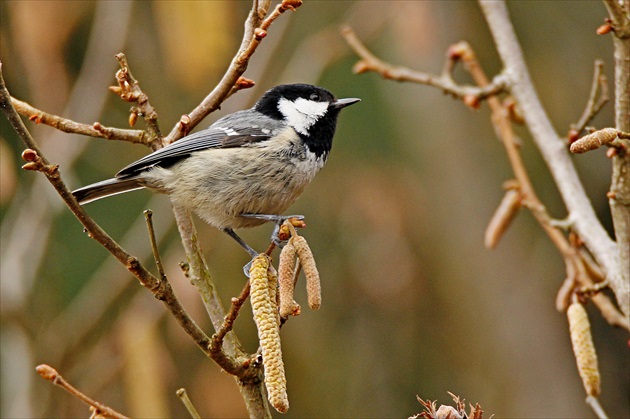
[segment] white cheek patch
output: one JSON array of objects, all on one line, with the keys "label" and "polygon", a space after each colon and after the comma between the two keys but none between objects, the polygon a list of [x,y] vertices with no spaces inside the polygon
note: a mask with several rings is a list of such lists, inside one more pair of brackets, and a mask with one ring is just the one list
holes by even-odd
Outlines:
[{"label": "white cheek patch", "polygon": [[326,114],[328,107],[328,102],[321,102],[308,100],[303,98],[299,98],[294,101],[291,101],[285,98],[281,98],[278,104],[278,108],[285,118],[288,124],[298,132],[304,135],[308,135],[308,129],[317,122],[320,118]]}]

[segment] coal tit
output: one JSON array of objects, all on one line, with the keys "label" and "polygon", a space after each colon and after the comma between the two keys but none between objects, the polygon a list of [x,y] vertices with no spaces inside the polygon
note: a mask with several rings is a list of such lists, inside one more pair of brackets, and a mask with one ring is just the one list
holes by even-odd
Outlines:
[{"label": "coal tit", "polygon": [[357,98],[337,99],[326,89],[306,84],[278,85],[265,93],[251,109],[239,111],[223,117],[206,129],[189,135],[132,163],[118,172],[113,178],[75,190],[73,194],[82,205],[104,197],[142,188],[168,194],[175,205],[182,206],[195,213],[208,223],[226,232],[254,257],[257,253],[235,234],[234,229],[254,227],[268,221],[276,221],[277,225],[286,218],[281,215],[300,195],[326,161],[331,148],[339,112],[342,108],[358,102]]}]

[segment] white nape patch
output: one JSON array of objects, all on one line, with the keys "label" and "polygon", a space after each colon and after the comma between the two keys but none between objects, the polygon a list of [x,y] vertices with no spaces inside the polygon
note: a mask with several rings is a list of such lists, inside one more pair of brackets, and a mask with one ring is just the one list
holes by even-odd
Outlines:
[{"label": "white nape patch", "polygon": [[224,132],[229,136],[239,135],[239,133],[233,129],[231,128],[217,127],[215,128],[221,130]]},{"label": "white nape patch", "polygon": [[285,118],[289,126],[293,127],[298,132],[304,135],[308,135],[308,129],[317,122],[320,118],[326,114],[329,103],[309,100],[303,98],[299,98],[294,101],[291,101],[283,97],[279,101],[278,108]]}]

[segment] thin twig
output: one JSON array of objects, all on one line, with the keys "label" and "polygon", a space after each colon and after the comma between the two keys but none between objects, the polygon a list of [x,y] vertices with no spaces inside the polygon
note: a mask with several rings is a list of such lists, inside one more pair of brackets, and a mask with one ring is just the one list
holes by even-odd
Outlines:
[{"label": "thin twig", "polygon": [[604,63],[601,59],[596,59],[594,65],[595,67],[593,79],[588,101],[586,106],[578,122],[572,125],[571,129],[575,131],[578,136],[609,100],[607,78],[603,73]]},{"label": "thin twig", "polygon": [[627,296],[629,284],[623,283],[617,248],[597,217],[578,175],[564,143],[554,129],[538,97],[523,57],[522,49],[517,38],[504,1],[479,0],[482,11],[487,21],[505,68],[504,74],[509,75],[510,80],[509,89],[521,108],[525,122],[552,175],[574,224],[574,229],[584,241],[586,246],[605,271],[622,310],[627,316],[630,312],[630,300]]},{"label": "thin twig", "polygon": [[151,291],[157,299],[161,300],[171,312],[186,332],[204,352],[208,353],[208,347],[209,338],[190,317],[174,294],[169,282],[162,282],[148,271],[138,260],[119,245],[88,215],[74,197],[61,178],[58,167],[49,163],[28,131],[11,103],[11,97],[6,88],[2,74],[2,63],[0,63],[0,107],[28,149],[24,153],[28,163],[25,165],[27,169],[40,171],[44,174],[68,207],[85,228],[88,235],[104,247],[140,281],[142,285]]},{"label": "thin twig", "polygon": [[[584,259],[586,254],[573,247],[553,221],[546,208],[537,195],[528,174],[516,141],[516,137],[509,119],[508,114],[498,100],[490,99],[488,103],[492,111],[492,122],[497,124],[496,131],[500,136],[516,178],[523,205],[528,208],[564,258],[567,269],[568,278],[561,288],[557,302],[567,300],[563,296],[567,291],[567,280],[574,286],[592,287],[594,283],[585,266],[593,261]],[[603,316],[611,325],[622,327],[630,331],[628,322],[620,319],[624,316],[616,309],[607,296],[600,294],[592,300],[600,310]],[[475,53],[468,44],[458,44],[465,51],[461,56],[466,68],[477,83],[483,86],[488,80],[483,69],[477,59]]]},{"label": "thin twig", "polygon": [[[492,119],[496,131],[505,146],[508,157],[513,169],[518,187],[522,196],[521,201],[534,215],[541,226],[561,253],[568,266],[580,266],[574,272],[584,272],[583,261],[580,253],[575,250],[555,224],[541,201],[536,194],[519,151],[519,146],[506,111],[497,97],[493,96],[488,98],[488,103],[492,111]],[[418,77],[395,79],[399,81],[407,81],[430,85],[444,90],[443,84],[433,82],[437,79],[449,80],[456,61],[461,60],[467,70],[482,90],[491,83],[477,60],[476,55],[468,43],[461,42],[451,46],[447,55],[449,59],[445,65],[442,75],[438,78],[423,73],[405,69],[405,72],[410,72]],[[378,72],[386,78],[394,78],[391,72],[395,67],[378,59],[365,47],[351,29],[346,28],[343,32],[348,43],[363,60],[359,62],[362,69],[365,64],[369,70]],[[604,295],[598,294],[594,301],[606,319],[613,325],[628,329],[628,323],[621,320],[622,315]],[[563,296],[571,291],[566,289],[568,284],[586,287],[592,286],[593,282],[588,275],[580,275],[579,278],[573,278],[563,286]],[[466,101],[466,95],[453,95]],[[596,77],[598,86],[601,82],[600,77]],[[559,296],[560,300],[564,301],[565,297]]]},{"label": "thin twig", "polygon": [[36,370],[41,377],[49,381],[53,384],[60,387],[89,406],[93,407],[98,414],[102,417],[117,419],[128,419],[128,417],[107,406],[100,403],[92,399],[70,384],[53,368],[46,364],[42,364],[36,367]]},{"label": "thin twig", "polygon": [[105,127],[97,123],[91,125],[79,123],[59,116],[47,113],[38,109],[27,103],[12,97],[11,100],[13,105],[18,112],[38,124],[42,123],[67,133],[71,133],[114,140],[126,141],[141,144],[146,144],[146,135],[145,131],[114,128],[110,127]]},{"label": "thin twig", "polygon": [[445,66],[445,70],[439,76],[414,70],[401,66],[395,66],[381,60],[371,53],[360,40],[351,28],[347,27],[342,29],[342,34],[348,44],[362,60],[355,64],[353,71],[358,74],[370,71],[378,73],[383,78],[403,82],[410,82],[427,85],[439,88],[444,92],[460,99],[469,98],[475,98],[477,102],[501,93],[505,90],[505,77],[501,75],[496,76],[494,80],[481,87],[464,85],[460,85],[454,82],[451,76],[449,60]]},{"label": "thin twig", "polygon": [[283,13],[287,10],[294,10],[301,5],[301,0],[283,0],[263,22],[271,1],[266,0],[261,2],[255,1],[245,24],[245,29],[241,46],[221,80],[217,85],[203,100],[197,107],[187,114],[189,121],[184,127],[179,121],[165,138],[165,143],[170,143],[180,138],[202,121],[207,115],[219,108],[221,104],[229,94],[239,78],[246,70],[251,57],[258,47],[273,22]]},{"label": "thin twig", "polygon": [[231,298],[231,305],[229,310],[225,317],[222,325],[212,337],[210,348],[211,353],[215,353],[222,349],[224,337],[232,330],[235,321],[239,313],[241,308],[247,299],[250,293],[250,284],[247,280],[239,296]]},{"label": "thin twig", "polygon": [[136,104],[138,113],[142,116],[146,124],[149,137],[147,142],[154,150],[163,146],[162,141],[162,135],[159,127],[157,114],[154,108],[150,105],[148,97],[141,89],[138,82],[132,75],[127,62],[126,56],[122,53],[119,53],[114,57],[118,60],[120,67],[116,74],[116,78],[119,86],[110,87],[110,89],[120,96],[125,101]]},{"label": "thin twig", "polygon": [[189,397],[187,393],[185,388],[181,388],[176,391],[176,394],[180,399],[189,413],[193,419],[202,419]]},{"label": "thin twig", "polygon": [[167,279],[162,263],[157,243],[152,219],[153,211],[147,208],[144,212],[146,222],[152,251],[160,279],[163,281],[167,281]]}]

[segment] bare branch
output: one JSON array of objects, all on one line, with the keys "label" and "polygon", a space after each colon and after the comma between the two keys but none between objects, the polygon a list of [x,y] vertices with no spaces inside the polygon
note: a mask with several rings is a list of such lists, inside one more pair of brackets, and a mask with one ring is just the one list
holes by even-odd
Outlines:
[{"label": "bare branch", "polygon": [[36,367],[36,370],[41,377],[62,388],[72,395],[93,408],[95,412],[99,414],[102,417],[117,419],[128,419],[126,416],[105,405],[102,404],[92,399],[70,384],[53,368],[46,364],[42,364]]},{"label": "bare branch", "polygon": [[595,61],[595,70],[589,98],[586,106],[578,122],[571,127],[571,130],[578,136],[609,100],[607,79],[603,72],[604,62],[599,59]]},{"label": "bare branch", "polygon": [[616,35],[620,38],[626,38],[630,37],[630,5],[626,2],[622,4],[619,0],[603,0],[604,3],[611,17],[611,21],[612,27]]},{"label": "bare branch", "polygon": [[[620,303],[626,316],[630,318],[630,253],[630,183],[628,179],[630,171],[630,141],[623,139],[622,144],[625,148],[612,157],[612,173],[610,190],[608,194],[617,245],[616,255],[619,260],[620,277],[613,286],[618,297],[625,302]],[[614,78],[615,100],[615,128],[621,132],[630,132],[630,73],[630,1],[621,2],[617,0],[605,0],[604,3],[609,12],[614,33],[612,37],[614,52],[615,74]]]},{"label": "bare branch", "polygon": [[452,63],[460,57],[448,57],[444,72],[439,76],[413,70],[405,67],[392,65],[381,60],[371,53],[359,39],[352,29],[344,26],[342,33],[348,44],[361,59],[354,67],[353,71],[358,74],[371,71],[379,74],[382,78],[402,82],[410,82],[427,85],[439,88],[444,92],[462,100],[469,100],[466,104],[476,108],[479,101],[498,94],[505,90],[505,78],[501,75],[497,76],[494,80],[482,87],[469,86],[456,84],[451,76]]},{"label": "bare branch", "polygon": [[149,209],[144,211],[145,218],[147,225],[151,247],[154,258],[159,275],[161,281],[168,281],[164,270],[159,252],[152,219],[153,212]]},{"label": "bare branch", "polygon": [[505,74],[510,77],[509,89],[521,107],[525,121],[537,146],[546,162],[557,185],[571,217],[574,221],[574,227],[589,249],[606,272],[619,303],[626,315],[630,315],[630,301],[627,297],[630,284],[625,284],[622,278],[616,246],[600,223],[586,194],[563,142],[555,131],[534,89],[532,81],[524,61],[522,50],[511,23],[505,2],[499,1],[479,0],[481,7],[492,33],[497,48],[505,67]]},{"label": "bare branch", "polygon": [[251,57],[263,39],[267,35],[267,31],[273,22],[283,13],[288,10],[294,10],[301,5],[302,0],[283,0],[266,19],[262,21],[268,10],[271,1],[266,0],[261,2],[255,1],[245,24],[245,29],[240,49],[234,57],[228,69],[219,83],[204,99],[199,105],[188,114],[189,124],[185,127],[178,122],[164,139],[167,144],[179,139],[204,119],[207,115],[216,110],[230,93],[240,77],[246,70]]},{"label": "bare branch", "polygon": [[176,394],[180,399],[193,419],[201,419],[201,417],[189,397],[185,389],[186,388],[181,388],[176,391]]},{"label": "bare branch", "polygon": [[[116,76],[119,86],[110,87],[110,89],[120,96],[124,101],[137,104],[137,109],[132,109],[132,116],[137,112],[144,118],[150,137],[146,143],[154,150],[163,146],[162,141],[162,136],[158,122],[158,117],[156,112],[149,102],[148,97],[141,89],[138,82],[131,73],[124,53],[117,53],[115,57],[118,61],[121,68],[117,71]],[[136,122],[130,116],[130,123]]]},{"label": "bare branch", "polygon": [[231,301],[231,306],[225,317],[222,325],[212,337],[210,349],[211,353],[221,350],[225,336],[231,331],[242,306],[250,295],[250,284],[248,280],[244,286],[239,297],[233,297]]},{"label": "bare branch", "polygon": [[12,97],[11,101],[13,105],[18,112],[37,124],[42,123],[67,133],[71,133],[114,140],[118,140],[141,144],[146,144],[146,133],[141,130],[133,130],[105,127],[97,123],[90,125],[80,123],[55,115],[47,113],[36,108],[27,103]]},{"label": "bare branch", "polygon": [[164,303],[186,332],[204,352],[208,353],[209,338],[190,317],[174,294],[169,284],[161,281],[144,268],[136,257],[132,256],[113,240],[84,210],[74,197],[61,178],[58,167],[49,163],[24,125],[11,103],[11,97],[5,86],[2,74],[2,66],[0,62],[0,107],[28,149],[24,152],[24,157],[27,161],[27,169],[40,171],[44,174],[71,211],[84,227],[89,237],[93,238],[104,247],[140,281],[142,285],[151,291],[155,297]]}]

